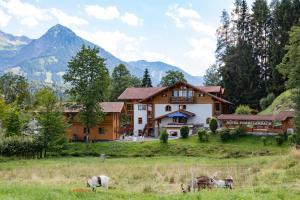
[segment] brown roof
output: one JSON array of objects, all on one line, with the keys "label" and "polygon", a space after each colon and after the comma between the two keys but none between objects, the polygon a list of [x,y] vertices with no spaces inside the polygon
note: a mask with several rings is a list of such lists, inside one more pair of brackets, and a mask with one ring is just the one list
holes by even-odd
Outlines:
[{"label": "brown roof", "polygon": [[206,94],[214,99],[215,99],[221,102],[229,104],[233,104],[232,103],[222,98],[216,96],[210,93],[204,91],[198,87],[192,85],[188,83],[182,82],[178,82],[171,86],[163,88],[160,90],[159,90],[151,95],[150,95],[142,100],[143,101],[144,101],[159,94],[164,91],[171,88],[175,87],[180,84],[183,84],[189,87],[195,89],[193,90],[197,90],[205,94]]},{"label": "brown roof", "polygon": [[[101,102],[100,105],[103,111],[103,112],[108,113],[121,113],[124,106],[124,103],[122,102]],[[65,112],[70,113],[75,113],[79,112],[79,108],[78,106],[70,105],[68,106],[64,106],[67,108],[63,111]]]},{"label": "brown roof", "polygon": [[166,88],[164,87],[151,87],[147,88],[128,88],[117,98],[120,100],[141,100],[147,98],[160,91]]},{"label": "brown roof", "polygon": [[[120,100],[142,100],[154,95],[155,94],[165,89],[167,87],[150,87],[148,88],[128,88],[117,98]],[[222,93],[224,89],[220,86],[197,86],[195,87],[205,92],[206,93]]]},{"label": "brown roof", "polygon": [[222,87],[220,86],[195,86],[198,88],[208,93],[222,93]]},{"label": "brown roof", "polygon": [[246,115],[228,114],[223,114],[219,116],[218,117],[219,120],[237,120],[254,121],[274,121],[276,120],[283,121],[290,117],[294,117],[294,112],[290,111],[285,111],[275,115]]}]

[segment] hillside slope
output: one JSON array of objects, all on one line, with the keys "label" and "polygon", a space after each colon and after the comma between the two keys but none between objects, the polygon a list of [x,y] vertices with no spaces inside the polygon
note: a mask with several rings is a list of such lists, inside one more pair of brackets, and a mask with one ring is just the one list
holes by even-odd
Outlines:
[{"label": "hillside slope", "polygon": [[292,90],[288,90],[279,95],[273,102],[273,103],[264,110],[259,113],[261,115],[276,114],[282,111],[292,110],[293,108],[293,103],[292,98],[293,90],[291,89]]}]

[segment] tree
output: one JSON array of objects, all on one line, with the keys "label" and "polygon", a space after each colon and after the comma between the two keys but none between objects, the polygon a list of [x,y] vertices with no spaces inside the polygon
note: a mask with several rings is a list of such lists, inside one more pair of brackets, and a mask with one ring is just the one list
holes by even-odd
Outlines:
[{"label": "tree", "polygon": [[131,77],[131,87],[142,87],[142,83],[141,79],[133,75]]},{"label": "tree", "polygon": [[112,86],[111,97],[111,101],[117,101],[119,96],[123,93],[124,90],[132,85],[132,82],[130,73],[127,69],[125,65],[121,64],[120,64],[116,67],[115,67],[112,73],[112,82],[111,80]]},{"label": "tree", "polygon": [[279,0],[274,0],[271,5],[272,22],[270,40],[270,51],[269,55],[271,75],[270,80],[270,87],[268,88],[268,92],[273,92],[276,96],[284,91],[284,84],[286,80],[276,67],[279,63],[280,64],[286,52],[285,47],[288,42],[289,38],[289,32],[292,26],[299,26],[300,21],[299,20],[300,14],[299,9],[300,11],[300,4],[299,0],[285,0],[277,1]]},{"label": "tree", "polygon": [[14,73],[7,73],[0,77],[0,91],[4,96],[6,103],[11,103],[16,101],[17,104],[20,105],[24,106],[25,102],[28,100],[29,96],[28,82],[27,81],[23,76],[12,74]]},{"label": "tree", "polygon": [[235,113],[235,114],[242,115],[246,115],[251,114],[251,108],[247,105],[240,105],[236,108]]},{"label": "tree", "polygon": [[204,85],[209,86],[216,86],[221,84],[221,76],[218,68],[216,64],[211,65],[206,71],[206,74],[204,76]]},{"label": "tree", "polygon": [[165,76],[162,78],[160,84],[165,87],[168,87],[174,85],[175,83],[182,82],[187,82],[185,78],[183,73],[179,71],[178,71],[171,70],[167,71]]},{"label": "tree", "polygon": [[286,47],[287,52],[284,57],[281,63],[281,64],[278,65],[278,69],[280,73],[282,73],[284,77],[288,78],[288,81],[286,83],[287,88],[295,88],[295,91],[293,99],[295,103],[296,107],[295,128],[296,126],[296,141],[297,145],[300,145],[300,55],[300,26],[296,27],[293,27],[290,33],[290,37],[288,45]]},{"label": "tree", "polygon": [[218,129],[218,124],[216,119],[214,118],[212,118],[209,123],[209,127],[212,132],[215,133],[216,133],[217,127]]},{"label": "tree", "polygon": [[143,78],[142,81],[142,87],[152,87],[152,83],[151,78],[149,74],[147,67],[144,72]]},{"label": "tree", "polygon": [[10,107],[6,113],[4,113],[4,116],[2,120],[3,127],[6,129],[6,136],[22,135],[21,134],[22,123],[20,117],[20,113],[16,108]]},{"label": "tree", "polygon": [[67,124],[63,115],[59,112],[60,108],[58,106],[57,98],[53,90],[49,88],[45,88],[36,92],[35,97],[36,101],[35,104],[38,110],[38,122],[41,127],[41,140],[43,141],[44,153],[44,157],[46,157],[48,151],[57,152],[63,148],[66,141],[65,133],[66,133]]},{"label": "tree", "polygon": [[253,48],[253,55],[256,60],[256,65],[257,63],[259,70],[260,68],[261,83],[260,85],[262,86],[264,91],[270,86],[270,79],[271,73],[268,55],[269,55],[270,47],[271,24],[271,15],[270,10],[268,4],[266,0],[257,0],[253,3],[250,25],[251,30],[250,34],[251,39]]},{"label": "tree", "polygon": [[99,50],[100,49],[88,47],[83,46],[79,52],[69,61],[68,66],[67,72],[64,76],[65,83],[69,83],[69,88],[66,92],[75,98],[76,104],[80,107],[79,118],[81,122],[85,125],[87,129],[86,134],[86,141],[88,144],[89,138],[88,139],[90,128],[97,124],[103,120],[104,114],[101,107],[99,103],[104,101],[108,97],[109,77],[109,72],[105,66],[104,59],[98,56]]},{"label": "tree", "polygon": [[180,129],[180,134],[183,139],[187,139],[189,136],[189,127],[187,126],[182,126]]}]

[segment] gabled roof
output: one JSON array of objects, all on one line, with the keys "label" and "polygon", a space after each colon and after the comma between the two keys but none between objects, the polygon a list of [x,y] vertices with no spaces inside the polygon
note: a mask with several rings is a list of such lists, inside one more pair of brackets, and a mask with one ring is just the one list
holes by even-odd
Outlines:
[{"label": "gabled roof", "polygon": [[198,88],[208,93],[221,93],[222,95],[222,89],[224,89],[220,86],[195,86]]},{"label": "gabled roof", "polygon": [[143,102],[167,90],[177,86],[180,85],[186,85],[188,87],[192,88],[197,91],[199,91],[213,98],[214,99],[224,103],[231,104],[232,104],[232,103],[222,98],[216,96],[207,92],[206,92],[198,87],[196,86],[194,86],[188,83],[183,82],[179,82],[171,86],[163,88],[164,89],[159,90],[155,93],[154,93],[151,95],[150,95],[142,100],[141,102]]},{"label": "gabled roof", "polygon": [[184,110],[181,109],[161,116],[160,116],[154,119],[156,119],[156,120],[165,118],[166,117],[172,118],[173,116],[174,115],[178,113],[183,114],[185,116],[190,117],[195,116],[195,114],[191,112]]},{"label": "gabled roof", "polygon": [[151,87],[147,88],[128,88],[117,98],[120,100],[142,100],[149,97],[150,96],[166,88],[164,87]]},{"label": "gabled roof", "polygon": [[280,113],[276,115],[247,115],[229,114],[223,114],[219,116],[218,117],[219,120],[234,120],[251,121],[274,121],[278,120],[279,121],[283,121],[287,119],[287,118],[291,118],[294,117],[294,112],[292,111],[285,111]]},{"label": "gabled roof", "polygon": [[[104,113],[121,113],[124,106],[124,103],[122,102],[101,102],[100,105]],[[65,106],[64,112],[67,113],[75,113],[79,112],[79,108],[78,106],[70,105],[69,106]]]}]

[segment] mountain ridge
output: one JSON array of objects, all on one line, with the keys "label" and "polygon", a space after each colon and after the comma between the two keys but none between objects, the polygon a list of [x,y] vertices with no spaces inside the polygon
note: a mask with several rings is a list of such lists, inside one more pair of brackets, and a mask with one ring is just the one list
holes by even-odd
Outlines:
[{"label": "mountain ridge", "polygon": [[[48,83],[63,84],[62,75],[66,71],[68,62],[80,49],[83,45],[95,47],[99,48],[99,55],[105,59],[106,66],[111,74],[114,68],[114,67],[121,63],[125,65],[132,74],[138,77],[142,77],[145,68],[148,68],[154,85],[159,83],[161,77],[169,70],[178,70],[184,73],[185,77],[191,84],[202,85],[202,78],[194,77],[178,67],[159,61],[151,62],[144,60],[126,62],[116,57],[101,47],[78,36],[70,29],[64,26],[57,24],[49,29],[40,37],[32,40],[24,36],[23,40],[28,42],[20,48],[10,49],[0,51],[1,54],[0,59],[0,71],[17,73],[27,77],[30,80],[40,81]],[[18,37],[8,34],[9,36]]]}]

